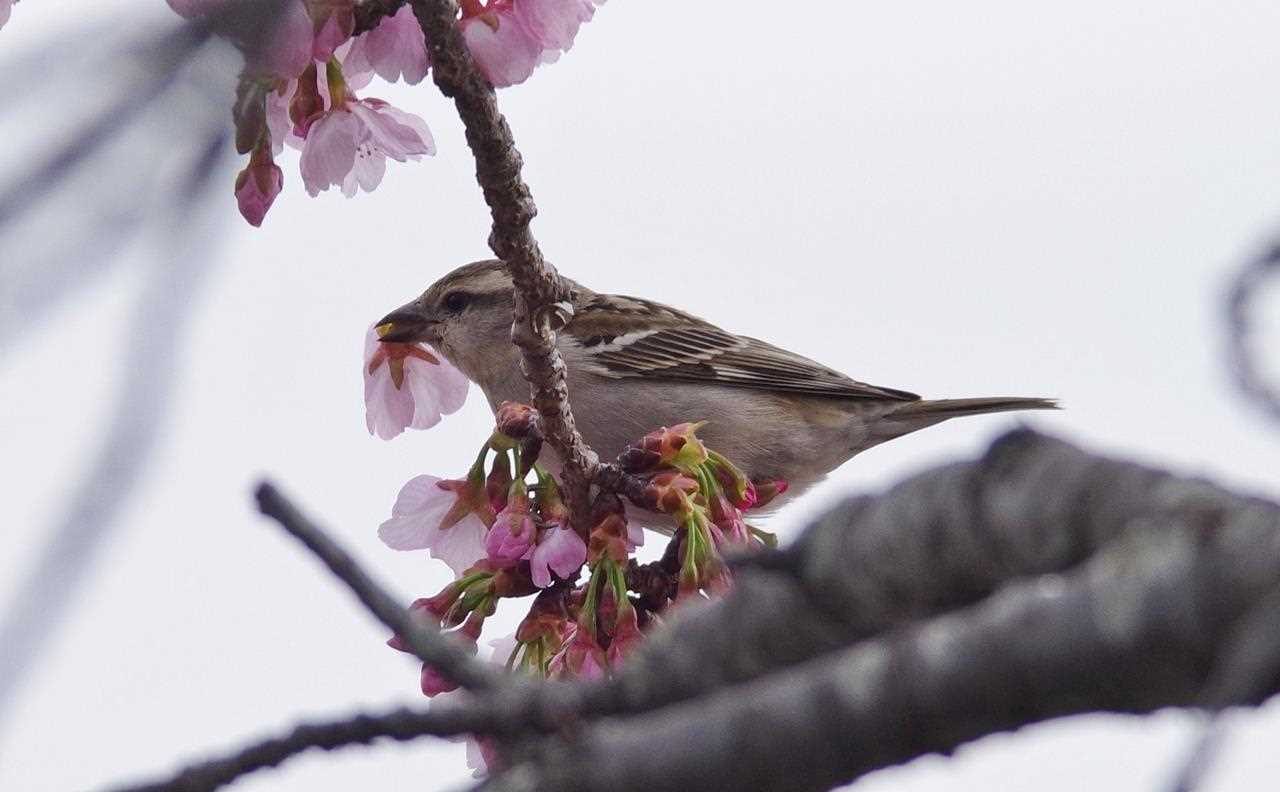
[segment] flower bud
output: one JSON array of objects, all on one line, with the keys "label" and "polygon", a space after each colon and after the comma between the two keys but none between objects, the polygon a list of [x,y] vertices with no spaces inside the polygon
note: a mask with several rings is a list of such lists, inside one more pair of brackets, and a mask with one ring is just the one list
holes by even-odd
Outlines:
[{"label": "flower bud", "polygon": [[608,558],[619,563],[625,563],[628,556],[628,528],[626,518],[619,514],[613,513],[608,515],[591,529],[587,544],[587,560],[592,563],[602,558]]},{"label": "flower bud", "polygon": [[298,79],[297,88],[288,110],[289,116],[294,125],[294,133],[300,137],[305,138],[312,123],[324,113],[324,101],[318,90],[316,64],[311,62]]},{"label": "flower bud", "polygon": [[780,479],[767,479],[757,480],[753,482],[754,487],[756,494],[756,501],[754,505],[757,508],[765,506],[778,496],[786,492],[789,487],[787,480]]},{"label": "flower bud", "polygon": [[653,476],[648,482],[642,494],[640,505],[648,509],[678,516],[686,514],[693,506],[691,498],[700,491],[700,485],[696,480],[677,471],[663,471]]},{"label": "flower bud", "polygon": [[705,422],[690,423],[686,422],[670,427],[663,427],[644,436],[637,445],[629,446],[619,457],[619,463],[627,472],[636,473],[645,472],[660,467],[670,467],[689,472],[708,459],[707,449],[696,436],[696,432]]},{"label": "flower bud", "polygon": [[497,430],[506,436],[516,439],[522,439],[537,431],[538,421],[538,413],[532,406],[513,401],[504,401],[499,406],[495,416]]},{"label": "flower bud", "polygon": [[758,503],[758,494],[753,484],[740,469],[724,456],[714,451],[709,451],[710,462],[708,466],[714,475],[715,480],[725,491],[732,504],[740,509],[750,509]]}]

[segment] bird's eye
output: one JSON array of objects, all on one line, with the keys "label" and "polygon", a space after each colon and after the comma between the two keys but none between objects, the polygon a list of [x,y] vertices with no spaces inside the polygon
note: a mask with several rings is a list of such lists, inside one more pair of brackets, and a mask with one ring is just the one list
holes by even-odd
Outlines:
[{"label": "bird's eye", "polygon": [[448,311],[456,313],[460,312],[467,307],[470,301],[470,295],[464,292],[458,291],[447,293],[443,301],[443,305]]}]

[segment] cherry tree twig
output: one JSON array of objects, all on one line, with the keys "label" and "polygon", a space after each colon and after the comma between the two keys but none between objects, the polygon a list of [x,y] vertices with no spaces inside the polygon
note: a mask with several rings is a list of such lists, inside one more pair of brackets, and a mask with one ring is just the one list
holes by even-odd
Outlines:
[{"label": "cherry tree twig", "polygon": [[475,66],[457,25],[458,8],[454,0],[412,0],[411,5],[425,36],[432,66],[432,78],[444,95],[453,99],[476,163],[476,176],[493,219],[489,246],[508,267],[516,287],[511,340],[522,350],[522,371],[530,384],[533,405],[540,412],[545,438],[560,457],[567,498],[575,521],[586,519],[588,490],[599,459],[577,431],[568,396],[565,365],[556,346],[556,332],[572,315],[567,286],[544,258],[529,226],[537,211],[530,190],[521,177],[522,160],[507,122],[498,110],[495,92]]},{"label": "cherry tree twig", "polygon": [[479,661],[455,639],[444,635],[413,616],[402,604],[389,594],[347,553],[323,531],[306,517],[269,482],[263,482],[256,488],[255,497],[263,514],[275,520],[289,533],[300,541],[327,566],[332,573],[351,589],[365,608],[401,638],[407,648],[421,660],[434,666],[443,674],[465,688],[475,690],[487,690],[498,684],[503,679],[495,669]]}]

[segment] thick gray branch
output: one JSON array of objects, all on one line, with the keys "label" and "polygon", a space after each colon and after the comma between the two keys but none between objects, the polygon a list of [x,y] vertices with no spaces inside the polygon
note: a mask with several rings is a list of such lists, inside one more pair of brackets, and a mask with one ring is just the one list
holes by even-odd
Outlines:
[{"label": "thick gray branch", "polygon": [[606,712],[650,709],[704,694],[709,687],[740,682],[924,618],[976,603],[1012,579],[1067,570],[1089,557],[1135,522],[1165,523],[1192,518],[1219,525],[1229,513],[1256,503],[1209,484],[1123,461],[1091,455],[1065,442],[1023,430],[1005,435],[978,461],[948,465],[910,478],[878,497],[854,496],[825,514],[780,558],[770,559],[771,573],[748,575],[728,596],[682,619],[647,643],[614,684],[590,692],[590,708]]},{"label": "thick gray branch", "polygon": [[[984,459],[920,475],[874,500],[848,503],[808,531],[792,555],[792,571],[758,572],[724,603],[684,620],[652,647],[626,677],[635,703],[653,704],[656,688],[676,684],[686,697],[736,678],[751,680],[645,714],[602,720],[491,781],[492,789],[644,790],[667,789],[821,790],[884,766],[1047,718],[1088,711],[1148,712],[1159,707],[1256,703],[1280,689],[1280,667],[1271,630],[1262,640],[1245,639],[1261,617],[1272,623],[1280,574],[1280,506],[1234,495],[1202,482],[1086,454],[1062,442],[1021,431],[1000,441]],[[778,631],[763,641],[759,617]],[[719,643],[746,634],[752,642]],[[787,608],[791,624],[774,611]]]}]

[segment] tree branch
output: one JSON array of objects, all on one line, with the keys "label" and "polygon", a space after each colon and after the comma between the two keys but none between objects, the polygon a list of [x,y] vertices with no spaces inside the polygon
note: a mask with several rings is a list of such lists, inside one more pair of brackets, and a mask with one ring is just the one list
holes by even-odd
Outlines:
[{"label": "tree branch", "polygon": [[1257,362],[1259,357],[1251,347],[1252,322],[1249,315],[1250,305],[1266,278],[1280,274],[1280,242],[1276,242],[1244,266],[1233,281],[1227,299],[1228,344],[1227,357],[1236,383],[1241,392],[1255,403],[1274,421],[1280,422],[1280,388],[1268,382],[1265,375],[1259,370]]},{"label": "tree branch", "polygon": [[[1048,718],[1089,711],[1146,712],[1165,706],[1253,705],[1280,689],[1280,644],[1273,629],[1254,632],[1260,618],[1274,623],[1280,574],[1280,506],[1140,466],[1094,457],[1059,441],[1021,431],[1001,440],[982,460],[927,472],[879,497],[848,502],[809,529],[793,552],[790,571],[751,572],[730,598],[680,620],[624,670],[613,705],[655,706],[662,700],[678,702],[639,716],[606,719],[584,727],[572,741],[552,741],[535,757],[492,779],[486,789],[649,790],[656,788],[786,790],[825,789],[880,767]],[[766,647],[760,621],[778,630]],[[676,687],[683,696],[660,696],[665,687]],[[984,598],[1002,579],[1014,582]],[[794,629],[776,616],[789,612]]]},{"label": "tree branch", "polygon": [[530,192],[521,175],[522,162],[510,129],[497,107],[495,92],[475,67],[457,26],[458,8],[453,0],[412,0],[411,4],[425,36],[431,61],[433,81],[454,102],[465,128],[466,138],[476,160],[476,174],[494,222],[488,244],[508,267],[516,287],[512,340],[522,351],[522,371],[530,384],[533,406],[539,410],[546,439],[560,458],[567,497],[575,522],[586,520],[588,489],[599,459],[578,433],[569,402],[565,366],[556,346],[556,332],[572,315],[567,287],[543,256],[529,226],[537,211]]},{"label": "tree branch", "polygon": [[407,648],[421,660],[434,666],[443,674],[465,688],[473,690],[488,690],[503,681],[504,676],[469,653],[460,642],[429,627],[377,584],[356,561],[307,518],[269,482],[263,482],[256,488],[255,495],[262,513],[274,519],[325,563],[332,573],[350,588],[367,610],[402,639]]}]

